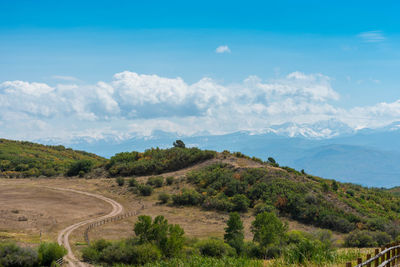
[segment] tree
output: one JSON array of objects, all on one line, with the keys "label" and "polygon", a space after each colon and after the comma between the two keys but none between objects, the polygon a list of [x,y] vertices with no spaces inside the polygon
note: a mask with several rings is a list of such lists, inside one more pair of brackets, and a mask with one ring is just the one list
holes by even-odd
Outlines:
[{"label": "tree", "polygon": [[39,257],[38,255],[40,266],[50,266],[54,260],[55,261],[61,258],[65,255],[66,255],[67,251],[64,247],[61,246],[56,243],[42,243],[39,247],[38,251]]},{"label": "tree", "polygon": [[259,243],[261,247],[266,248],[272,245],[278,245],[282,240],[287,230],[287,225],[282,223],[278,217],[273,213],[264,212],[257,215],[254,221],[252,222],[251,231],[254,235],[253,240]]},{"label": "tree", "polygon": [[331,186],[333,191],[337,191],[338,189],[338,185],[336,181],[335,180],[333,181]]},{"label": "tree", "polygon": [[183,141],[181,140],[176,140],[173,144],[174,147],[185,148],[185,145]]},{"label": "tree", "polygon": [[184,243],[184,230],[178,225],[174,225],[168,224],[168,220],[165,219],[164,216],[158,215],[160,216],[155,217],[153,223],[150,216],[140,216],[134,227],[135,234],[139,237],[139,241],[144,244],[149,242],[158,246],[162,252],[164,256],[169,257],[174,257],[180,254],[182,250]]},{"label": "tree", "polygon": [[70,176],[75,176],[79,174],[83,174],[88,173],[92,170],[93,166],[93,162],[90,160],[78,160],[72,164],[67,172],[67,175]]},{"label": "tree", "polygon": [[230,213],[229,218],[227,222],[227,227],[225,228],[225,232],[224,239],[229,245],[236,249],[237,254],[239,255],[243,251],[244,241],[244,228],[238,212],[237,212]]},{"label": "tree", "polygon": [[134,230],[135,234],[139,237],[140,242],[144,243],[152,240],[153,239],[152,234],[152,219],[151,217],[146,215],[143,215],[138,217],[138,221],[135,223]]},{"label": "tree", "polygon": [[234,205],[233,209],[234,211],[245,212],[248,210],[249,205],[249,201],[247,197],[245,195],[241,194],[237,194],[232,198],[232,202]]}]

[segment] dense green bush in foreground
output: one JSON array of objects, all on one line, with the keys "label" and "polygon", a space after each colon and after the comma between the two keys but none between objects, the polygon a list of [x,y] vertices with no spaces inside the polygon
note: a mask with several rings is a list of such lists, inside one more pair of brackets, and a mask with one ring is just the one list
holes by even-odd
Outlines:
[{"label": "dense green bush in foreground", "polygon": [[5,267],[28,267],[45,266],[49,266],[55,261],[62,257],[66,254],[66,250],[62,247],[55,243],[42,243],[37,250],[30,248],[22,248],[13,243],[0,243],[0,266]]}]

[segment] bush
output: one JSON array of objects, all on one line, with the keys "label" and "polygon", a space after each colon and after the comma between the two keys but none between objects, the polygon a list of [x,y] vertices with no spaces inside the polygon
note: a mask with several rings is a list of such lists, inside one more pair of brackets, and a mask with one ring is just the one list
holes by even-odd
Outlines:
[{"label": "bush", "polygon": [[313,240],[304,236],[298,240],[288,246],[285,250],[284,257],[285,261],[289,264],[304,264],[308,262],[315,262],[321,264],[327,262],[332,262],[334,259],[333,249],[329,245],[318,240]]},{"label": "bush", "polygon": [[171,198],[169,194],[162,192],[164,193],[160,193],[158,196],[158,201],[159,199],[160,203],[164,204],[168,203],[168,202],[170,199]]},{"label": "bush", "polygon": [[244,212],[246,212],[248,209],[249,205],[249,201],[247,197],[245,195],[241,194],[236,194],[232,199],[233,207],[233,211]]},{"label": "bush", "polygon": [[116,182],[118,186],[123,186],[125,182],[125,179],[121,177],[117,177],[119,178],[116,178]]},{"label": "bush", "polygon": [[234,255],[235,253],[234,249],[227,244],[222,241],[223,240],[215,239],[207,239],[199,242],[197,246],[201,254],[201,255],[205,256],[216,257],[222,257],[230,255]]},{"label": "bush", "polygon": [[91,160],[79,160],[71,164],[71,165],[67,172],[67,176],[75,176],[80,174],[82,177],[82,174],[89,173],[92,169],[94,164],[93,163]]},{"label": "bush", "polygon": [[251,231],[254,235],[253,240],[259,243],[261,247],[267,248],[273,245],[278,245],[284,240],[287,229],[287,225],[283,224],[275,214],[276,213],[270,213],[264,212],[257,215],[254,221],[252,222]]},{"label": "bush", "polygon": [[61,246],[56,243],[43,243],[39,246],[38,253],[38,257],[40,266],[50,266],[52,262],[58,260],[56,259],[62,258],[65,254],[66,256],[67,250],[63,247]]},{"label": "bush", "polygon": [[167,177],[166,180],[166,184],[168,185],[172,185],[174,181],[174,177],[170,176],[171,177]]},{"label": "bush", "polygon": [[18,266],[25,267],[33,267],[38,265],[38,256],[37,252],[29,248],[22,248],[12,243],[0,243],[0,266],[5,267],[14,267]]},{"label": "bush", "polygon": [[201,195],[196,191],[191,189],[183,189],[181,193],[172,196],[173,204],[176,205],[187,205],[192,206],[197,205],[202,203],[203,199]]},{"label": "bush", "polygon": [[129,187],[134,187],[138,186],[138,184],[137,180],[133,177],[129,179],[128,183]]},{"label": "bush", "polygon": [[154,176],[156,177],[151,177],[147,180],[146,184],[149,185],[156,187],[162,187],[164,182],[164,178],[161,176]]},{"label": "bush", "polygon": [[139,191],[142,196],[150,196],[152,194],[153,190],[153,188],[152,187],[148,185],[143,185],[141,184],[137,187]]},{"label": "bush", "polygon": [[230,202],[227,198],[221,197],[210,197],[205,199],[202,205],[203,208],[209,210],[227,211],[228,212],[233,211],[234,206],[232,202]]},{"label": "bush", "polygon": [[159,249],[155,245],[147,243],[147,244],[138,245],[133,247],[132,254],[133,261],[132,263],[136,264],[141,265],[159,260],[161,257],[161,253]]},{"label": "bush", "polygon": [[345,245],[349,247],[357,247],[361,248],[366,247],[373,247],[385,245],[391,241],[391,237],[386,233],[378,231],[375,232],[363,230],[364,231],[357,230],[352,232],[346,237],[345,241]]}]

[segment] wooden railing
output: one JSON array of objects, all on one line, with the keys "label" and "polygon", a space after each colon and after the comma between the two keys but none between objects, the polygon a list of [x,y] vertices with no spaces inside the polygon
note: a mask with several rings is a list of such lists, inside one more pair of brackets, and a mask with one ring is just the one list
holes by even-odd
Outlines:
[{"label": "wooden railing", "polygon": [[131,212],[130,212],[120,215],[119,215],[105,219],[102,220],[91,224],[85,229],[84,234],[84,238],[87,244],[90,245],[89,235],[89,231],[94,228],[105,224],[111,222],[115,222],[129,217],[137,215],[137,212],[135,211]]},{"label": "wooden railing", "polygon": [[[364,266],[371,267],[383,267],[398,266],[400,263],[400,242],[396,242],[385,246],[380,249],[375,249],[373,257],[371,254],[367,254],[366,259],[365,261],[362,261],[362,258],[358,258],[357,261],[357,265],[354,266],[356,267],[360,267]],[[353,267],[352,262],[347,262],[345,267]]]}]

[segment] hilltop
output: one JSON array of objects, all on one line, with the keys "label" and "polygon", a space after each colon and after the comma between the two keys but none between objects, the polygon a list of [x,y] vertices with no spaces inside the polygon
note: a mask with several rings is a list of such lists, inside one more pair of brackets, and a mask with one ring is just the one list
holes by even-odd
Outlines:
[{"label": "hilltop", "polygon": [[90,165],[99,166],[107,161],[103,158],[94,154],[83,151],[74,150],[70,148],[66,148],[62,145],[54,146],[43,145],[25,141],[16,141],[4,139],[0,139],[0,177],[30,177],[47,176],[47,177],[65,174],[73,164],[79,161],[86,161],[91,162]]}]

